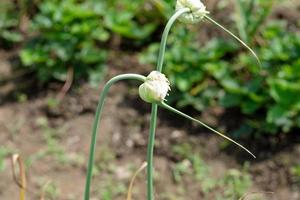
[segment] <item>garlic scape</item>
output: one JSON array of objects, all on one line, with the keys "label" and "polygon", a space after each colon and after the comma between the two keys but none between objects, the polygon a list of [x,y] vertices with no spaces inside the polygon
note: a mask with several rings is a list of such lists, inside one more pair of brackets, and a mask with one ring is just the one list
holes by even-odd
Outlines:
[{"label": "garlic scape", "polygon": [[[178,18],[182,22],[189,24],[194,24],[201,21],[201,20],[206,19],[213,23],[233,37],[250,51],[256,59],[261,66],[260,61],[258,57],[254,51],[245,43],[235,35],[217,22],[208,16],[209,13],[203,3],[199,0],[177,0],[176,5],[176,11],[169,19],[164,29],[160,45],[158,57],[156,71],[162,72],[164,57],[168,35],[172,26]],[[154,200],[153,177],[153,157],[155,136],[155,132],[156,128],[158,107],[157,103],[153,103],[157,100],[160,100],[160,106],[169,109],[169,107],[163,102],[162,98],[153,100],[155,99],[151,98],[155,95],[152,94],[150,98],[146,94],[142,94],[146,86],[141,86],[140,93],[141,98],[148,102],[152,102],[151,113],[151,117],[149,135],[147,153],[147,164],[148,162],[147,171],[147,200]],[[218,132],[211,129],[216,133],[233,142],[244,149],[248,152],[255,157],[251,152],[239,144],[235,142],[226,136]],[[196,119],[190,119],[205,126],[208,128],[209,127]],[[177,112],[177,113],[187,118],[187,116],[182,114],[181,112]],[[176,110],[172,110],[173,112]]]},{"label": "garlic scape", "polygon": [[170,91],[170,86],[169,81],[164,74],[161,73],[157,71],[152,71],[146,78],[144,83],[139,86],[139,95],[145,102],[150,103],[155,103],[162,107],[183,117],[190,120],[195,122],[201,125],[222,137],[226,139],[235,144],[243,149],[255,158],[255,155],[252,153],[246,148],[232,139],[216,130],[204,123],[172,107],[164,102],[165,98],[168,94],[169,89]]},{"label": "garlic scape", "polygon": [[84,200],[90,200],[90,190],[93,171],[95,152],[98,132],[100,119],[101,115],[103,111],[104,104],[108,93],[111,86],[116,83],[123,80],[135,80],[143,82],[146,80],[146,77],[138,74],[121,74],[110,79],[104,86],[103,90],[100,95],[98,103],[96,110],[93,124],[91,140],[90,144],[89,157],[87,169],[86,181],[85,188],[84,196]]},{"label": "garlic scape", "polygon": [[96,111],[93,125],[88,164],[85,189],[84,200],[90,200],[90,190],[92,175],[97,137],[97,133],[99,125],[99,121],[103,108],[105,99],[111,86],[118,81],[132,79],[140,81],[143,83],[139,86],[139,95],[141,99],[148,103],[151,103],[151,116],[149,132],[149,138],[147,150],[147,200],[154,200],[153,177],[153,154],[154,150],[155,134],[157,119],[158,106],[164,108],[201,125],[228,140],[234,143],[246,151],[254,157],[256,157],[250,151],[229,137],[219,132],[202,122],[170,106],[164,102],[170,88],[170,84],[165,75],[161,73],[163,65],[164,57],[168,35],[172,26],[178,18],[182,23],[194,24],[204,19],[206,19],[216,25],[234,38],[249,50],[257,60],[260,65],[259,59],[255,52],[245,43],[235,35],[210,17],[208,15],[209,13],[203,3],[199,0],[177,0],[176,5],[176,11],[170,18],[164,29],[161,41],[157,63],[156,71],[152,71],[147,77],[137,74],[125,74],[119,75],[111,79],[106,83],[100,96],[98,105]]},{"label": "garlic scape", "polygon": [[163,101],[168,94],[168,92],[170,89],[170,84],[168,80],[165,75],[157,71],[152,71],[147,77],[144,83],[143,84],[139,86],[139,96],[145,101],[149,103],[158,103]]}]

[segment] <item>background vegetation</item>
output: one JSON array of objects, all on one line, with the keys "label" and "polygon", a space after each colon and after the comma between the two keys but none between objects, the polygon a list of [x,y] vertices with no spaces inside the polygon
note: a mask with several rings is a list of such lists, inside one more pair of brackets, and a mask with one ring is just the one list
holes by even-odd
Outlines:
[{"label": "background vegetation", "polygon": [[[300,107],[300,14],[297,8],[297,0],[202,0],[211,12],[210,16],[236,34],[254,49],[261,61],[261,67],[249,52],[213,25],[204,21],[195,26],[187,26],[178,22],[171,31],[166,52],[164,72],[171,81],[172,90],[167,102],[194,115],[202,114],[202,120],[219,129],[224,128],[257,154],[258,159],[253,161],[234,148],[188,123],[169,115],[161,113],[156,144],[156,190],[159,199],[196,199],[200,198],[226,200],[237,199],[251,191],[273,191],[277,194],[273,196],[258,194],[256,199],[299,199],[300,173],[299,147]],[[149,73],[156,63],[160,39],[164,25],[174,11],[175,0],[0,0],[0,181],[0,198],[17,194],[15,185],[11,180],[9,156],[13,153],[22,153],[28,170],[31,199],[40,197],[40,192],[45,193],[45,199],[81,199],[86,169],[88,134],[95,109],[99,91],[86,86],[88,82],[97,87],[102,84],[104,77],[126,72]],[[127,189],[127,184],[135,170],[144,160],[147,142],[148,127],[148,107],[134,99],[135,93],[128,84],[113,88],[108,100],[104,131],[110,133],[99,141],[95,166],[95,184],[92,192],[95,197],[107,200],[124,199]],[[69,94],[60,103],[55,97],[65,83],[74,80]],[[145,174],[140,174],[135,188],[140,191],[133,194],[144,199]],[[16,82],[16,86],[11,89],[17,99],[16,103],[1,93]],[[2,72],[3,60],[11,67],[12,78],[6,79]],[[30,83],[28,94],[17,90],[25,87]],[[78,184],[68,184],[74,181]]]},{"label": "background vegetation", "polygon": [[[170,79],[174,88],[169,100],[179,107],[191,106],[202,112],[213,106],[218,106],[237,109],[243,118],[241,126],[236,131],[236,135],[269,133],[274,134],[290,131],[300,126],[300,86],[299,82],[300,74],[300,47],[299,24],[293,23],[270,16],[275,1],[265,0],[235,0],[233,9],[228,19],[221,21],[255,49],[262,62],[261,68],[248,52],[225,35],[217,35],[208,39],[203,39],[203,34],[199,33],[201,26],[208,26],[203,22],[197,27],[186,27],[178,23],[172,32],[166,56],[165,72]],[[0,41],[3,47],[9,48],[13,45],[20,45],[21,50],[19,56],[24,67],[34,72],[41,83],[55,79],[64,81],[70,68],[74,70],[76,78],[87,78],[97,83],[102,78],[110,50],[117,48],[139,52],[141,64],[155,64],[159,43],[158,39],[163,25],[172,12],[174,2],[155,0],[151,1],[137,0],[134,4],[127,0],[122,1],[70,0],[61,1],[57,0],[51,0],[31,1],[31,8],[25,7],[29,1],[21,1],[1,3]],[[216,10],[225,9],[228,2],[224,1]],[[26,18],[27,30],[21,28]]]}]

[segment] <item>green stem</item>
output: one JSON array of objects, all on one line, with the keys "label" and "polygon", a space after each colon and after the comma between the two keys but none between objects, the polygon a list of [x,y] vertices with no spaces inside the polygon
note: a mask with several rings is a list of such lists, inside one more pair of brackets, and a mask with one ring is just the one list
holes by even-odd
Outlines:
[{"label": "green stem", "polygon": [[191,11],[190,10],[189,8],[182,8],[184,9],[180,9],[174,13],[172,17],[168,21],[163,33],[161,43],[160,42],[160,47],[158,59],[157,66],[157,71],[162,71],[163,64],[165,51],[166,47],[167,39],[171,28],[174,23],[177,19],[179,17],[183,14]]},{"label": "green stem", "polygon": [[[147,150],[147,200],[152,200],[154,199],[153,184],[153,157],[154,147],[155,137],[155,133],[157,118],[158,107],[157,104],[152,104],[151,113],[150,129],[149,134],[149,138]],[[164,56],[168,35],[172,26],[178,17],[187,12],[190,12],[190,9],[186,8],[184,8],[175,12],[171,18],[169,20],[164,30],[161,41],[157,65],[157,71],[162,71]]]},{"label": "green stem", "polygon": [[246,148],[232,139],[225,135],[221,133],[210,127],[204,123],[178,110],[170,106],[164,102],[159,103],[159,105],[166,109],[184,117],[201,125],[215,133],[224,138],[232,142],[246,151],[255,158],[256,158],[256,156]]},{"label": "green stem", "polygon": [[115,83],[121,80],[126,80],[130,79],[137,80],[144,82],[146,78],[146,77],[141,75],[135,74],[123,74],[114,77],[107,82],[104,87],[99,99],[98,105],[96,110],[94,122],[92,132],[92,134],[90,146],[89,158],[87,172],[85,189],[84,200],[89,200],[90,198],[90,190],[92,175],[94,159],[96,143],[97,139],[97,133],[99,122],[103,108],[104,102],[110,87]]},{"label": "green stem", "polygon": [[155,132],[157,121],[157,116],[158,108],[157,104],[152,104],[151,112],[151,116],[150,127],[148,143],[147,154],[147,164],[148,162],[147,169],[147,198],[148,200],[152,200],[154,199],[153,184],[153,157],[155,138]]}]

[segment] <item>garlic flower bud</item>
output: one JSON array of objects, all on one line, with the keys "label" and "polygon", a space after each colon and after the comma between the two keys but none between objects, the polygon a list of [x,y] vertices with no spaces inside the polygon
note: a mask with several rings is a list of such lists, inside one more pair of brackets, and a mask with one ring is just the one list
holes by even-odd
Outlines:
[{"label": "garlic flower bud", "polygon": [[191,24],[196,23],[200,21],[204,18],[205,15],[209,13],[203,3],[199,0],[177,0],[176,7],[176,11],[183,8],[189,8],[191,11],[187,13],[182,14],[179,18],[180,21],[185,23],[189,23]]},{"label": "garlic flower bud", "polygon": [[145,81],[139,88],[139,96],[145,101],[149,103],[155,103],[162,102],[168,94],[168,92],[170,89],[170,84],[166,76],[158,71],[152,71],[147,77]]}]

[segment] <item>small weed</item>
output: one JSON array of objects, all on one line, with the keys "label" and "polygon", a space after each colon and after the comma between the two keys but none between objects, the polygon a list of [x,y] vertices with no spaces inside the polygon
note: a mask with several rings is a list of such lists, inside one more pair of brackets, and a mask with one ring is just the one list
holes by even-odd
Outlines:
[{"label": "small weed", "polygon": [[70,165],[79,166],[84,163],[84,159],[83,155],[78,154],[74,153],[66,153],[65,149],[64,148],[59,142],[57,138],[57,137],[61,135],[62,130],[58,130],[50,127],[46,118],[39,118],[36,123],[39,127],[40,128],[47,146],[47,148],[41,150],[37,153],[29,157],[26,161],[26,165],[27,167],[31,165],[35,160],[38,160],[43,158],[47,156],[50,156],[54,158],[59,164],[64,165]]},{"label": "small weed", "polygon": [[53,108],[51,109],[56,108],[57,108],[60,102],[58,102],[60,101],[55,98],[48,98],[47,101],[47,105],[50,109]]},{"label": "small weed", "polygon": [[6,166],[6,164],[5,160],[7,157],[8,156],[14,152],[10,149],[5,147],[0,147],[0,172],[5,170]]},{"label": "small weed", "polygon": [[24,125],[26,121],[27,120],[23,117],[21,117],[17,119],[13,122],[15,123],[10,123],[6,125],[6,127],[8,131],[9,132],[12,139],[13,141],[19,133],[20,133],[21,129]]},{"label": "small weed", "polygon": [[291,168],[291,173],[295,182],[298,184],[300,184],[300,164],[298,164],[294,166]]},{"label": "small weed", "polygon": [[[214,190],[221,193],[215,196],[219,200],[224,200],[237,199],[244,195],[251,186],[252,184],[251,176],[247,172],[248,165],[246,164],[242,171],[235,169],[230,169],[223,177],[219,178],[212,178],[212,172],[207,164],[202,160],[200,155],[196,151],[192,149],[190,144],[186,143],[182,143],[184,144],[174,145],[172,148],[173,152],[178,155],[182,156],[182,161],[176,163],[172,170],[175,182],[180,185],[182,184],[182,176],[186,176],[195,181],[199,183],[199,190],[200,188],[205,196]],[[187,188],[184,189],[187,190]]]},{"label": "small weed", "polygon": [[192,174],[191,173],[190,166],[191,166],[191,162],[188,160],[186,159],[178,163],[176,163],[172,170],[173,176],[176,183],[180,183],[182,180],[182,176],[189,174],[188,175]]},{"label": "small weed", "polygon": [[121,195],[125,195],[127,191],[127,188],[125,184],[114,180],[107,180],[106,182],[105,180],[105,185],[101,186],[99,190],[98,191],[98,196],[99,196],[101,200],[110,200],[114,199],[118,196]]},{"label": "small weed", "polygon": [[244,171],[240,171],[236,169],[231,169],[226,173],[225,177],[221,180],[220,181],[218,185],[222,188],[224,189],[223,195],[224,196],[219,199],[225,200],[238,199],[244,195],[251,186],[252,184],[251,176]]},{"label": "small weed", "polygon": [[52,182],[47,183],[43,189],[43,192],[45,199],[50,200],[57,200],[59,197],[61,192],[60,191],[56,184]]},{"label": "small weed", "polygon": [[114,153],[109,147],[104,145],[105,146],[101,146],[98,150],[98,154],[96,158],[94,166],[95,168],[95,170],[93,174],[95,176],[99,174],[103,171],[108,171],[112,172],[114,169],[114,164],[111,162],[114,161],[116,159],[116,155]]},{"label": "small weed", "polygon": [[173,145],[172,148],[172,152],[176,155],[180,156],[184,158],[190,158],[190,157],[193,153],[193,148],[191,144],[187,143],[184,143],[182,144]]},{"label": "small weed", "polygon": [[23,93],[17,93],[16,96],[16,98],[19,103],[23,103],[28,101],[28,97],[27,94]]},{"label": "small weed", "polygon": [[[181,156],[184,160],[176,165],[174,171],[175,172],[174,176],[175,180],[179,178],[180,179],[178,176],[180,174],[194,174],[194,176],[198,181],[204,180],[208,172],[208,169],[204,162],[201,158],[199,154],[200,153],[197,153],[189,143],[184,143],[179,145],[175,145],[172,147],[172,151],[177,155]],[[175,178],[175,173],[176,175],[177,178]]]},{"label": "small weed", "polygon": [[[175,194],[174,192],[168,192],[170,193],[165,192],[165,193],[160,194],[160,198],[158,199],[165,200],[186,200],[184,196],[182,195]],[[177,188],[177,192],[179,190],[181,190]]]}]

